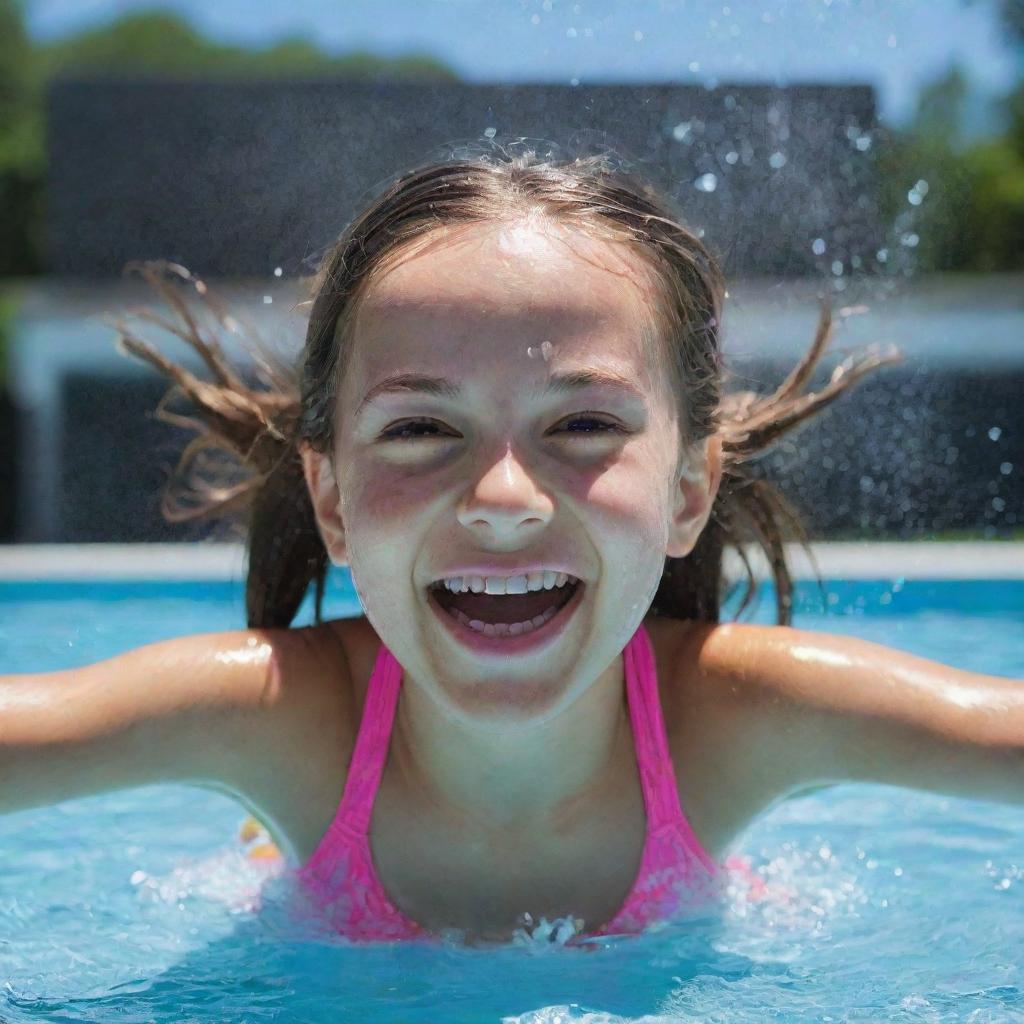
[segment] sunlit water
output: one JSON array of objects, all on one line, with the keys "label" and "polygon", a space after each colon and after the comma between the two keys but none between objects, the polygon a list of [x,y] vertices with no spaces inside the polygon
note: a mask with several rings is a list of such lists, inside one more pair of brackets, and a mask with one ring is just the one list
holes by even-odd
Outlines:
[{"label": "sunlit water", "polygon": [[[350,946],[281,912],[280,880],[247,856],[237,834],[246,811],[229,797],[203,789],[168,785],[111,794],[0,817],[0,1019],[7,1021],[421,1021],[614,1022],[914,1021],[1024,1022],[1024,809],[853,784],[819,792],[777,807],[743,835],[733,852],[746,858],[765,890],[737,878],[720,912],[642,936],[572,948],[536,942],[498,948]],[[240,625],[240,590],[236,584],[36,585],[0,584],[0,671],[35,671],[84,664],[158,638]],[[1024,678],[1024,583],[829,583],[824,606],[813,587],[802,588],[798,626],[856,635],[978,671]],[[353,595],[342,586],[333,593],[332,614],[353,614]],[[755,618],[769,622],[772,602],[767,598]]]}]

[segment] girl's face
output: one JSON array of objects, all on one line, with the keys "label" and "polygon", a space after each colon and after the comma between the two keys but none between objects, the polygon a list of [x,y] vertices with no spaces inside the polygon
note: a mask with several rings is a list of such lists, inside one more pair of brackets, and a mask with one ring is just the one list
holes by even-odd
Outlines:
[{"label": "girl's face", "polygon": [[[606,670],[642,620],[657,589],[666,553],[678,557],[691,548],[707,517],[715,482],[704,470],[703,449],[681,466],[676,401],[654,319],[654,275],[626,246],[539,218],[435,231],[369,285],[356,314],[347,369],[339,386],[333,459],[306,452],[307,476],[331,559],[349,564],[368,619],[404,667],[406,676],[460,716],[532,721],[557,713]],[[473,642],[428,592],[435,581],[489,568],[504,577],[544,566],[576,576],[583,584],[570,606],[533,636]]]}]

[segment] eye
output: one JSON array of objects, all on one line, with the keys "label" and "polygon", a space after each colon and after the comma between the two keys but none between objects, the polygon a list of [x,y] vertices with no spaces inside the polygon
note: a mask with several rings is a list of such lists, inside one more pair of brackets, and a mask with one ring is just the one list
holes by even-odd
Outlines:
[{"label": "eye", "polygon": [[[572,433],[597,434],[616,433],[622,434],[626,433],[625,429],[619,424],[613,421],[584,413],[574,416],[565,422],[565,431]],[[575,424],[582,424],[582,427],[575,429],[569,429]]]},{"label": "eye", "polygon": [[437,432],[443,426],[434,420],[407,420],[399,423],[382,432],[380,436],[380,440],[414,441],[425,439],[441,438],[447,436]]}]

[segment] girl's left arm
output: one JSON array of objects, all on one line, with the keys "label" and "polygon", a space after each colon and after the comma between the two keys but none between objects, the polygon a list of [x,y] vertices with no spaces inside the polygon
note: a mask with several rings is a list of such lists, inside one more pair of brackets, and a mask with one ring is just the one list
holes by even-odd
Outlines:
[{"label": "girl's left arm", "polygon": [[749,818],[775,800],[811,787],[844,781],[868,781],[916,788],[944,794],[1024,804],[1024,680],[987,675],[955,668],[860,639],[781,627],[722,625],[707,633],[698,658],[705,694],[714,690],[719,734],[729,735],[736,758],[730,771],[739,805],[749,801]]}]

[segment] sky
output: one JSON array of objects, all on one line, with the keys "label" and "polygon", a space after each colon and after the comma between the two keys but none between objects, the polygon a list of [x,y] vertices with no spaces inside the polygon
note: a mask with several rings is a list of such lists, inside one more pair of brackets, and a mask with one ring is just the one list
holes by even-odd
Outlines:
[{"label": "sky", "polygon": [[1022,56],[1002,40],[994,0],[618,0],[293,0],[254,4],[249,0],[28,0],[24,9],[32,38],[46,40],[110,21],[125,12],[159,8],[176,11],[205,34],[219,41],[262,47],[288,36],[303,36],[334,53],[362,49],[390,56],[417,51],[437,56],[467,80],[481,82],[665,82],[859,82],[875,85],[881,121],[900,124],[912,113],[917,90],[958,60],[970,78],[976,99],[972,109],[979,133],[987,127],[983,100],[1006,91],[1022,68]]}]

